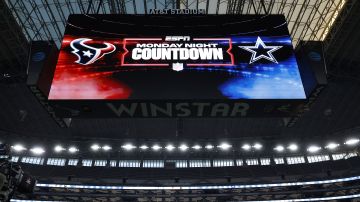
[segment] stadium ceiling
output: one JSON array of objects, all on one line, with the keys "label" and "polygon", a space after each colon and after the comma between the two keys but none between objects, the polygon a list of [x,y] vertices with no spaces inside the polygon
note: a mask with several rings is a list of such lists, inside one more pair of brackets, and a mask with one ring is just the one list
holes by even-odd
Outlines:
[{"label": "stadium ceiling", "polygon": [[[0,31],[1,29],[0,42],[0,81],[11,77],[11,80],[20,80],[26,77],[24,71],[26,68],[29,45],[31,41],[36,40],[54,41],[59,48],[62,39],[67,19],[70,14],[148,14],[151,9],[170,9],[174,8],[189,9],[203,9],[209,14],[285,14],[289,26],[289,30],[292,37],[294,46],[298,46],[299,42],[303,40],[320,40],[326,42],[324,48],[326,53],[330,50],[326,57],[330,62],[334,62],[338,66],[344,60],[351,60],[351,64],[355,62],[350,55],[339,58],[335,61],[332,61],[346,38],[339,37],[339,29],[343,35],[342,26],[352,13],[356,13],[353,8],[357,1],[355,0],[25,0],[5,0],[0,2]],[[352,33],[351,29],[345,29],[346,33]]]},{"label": "stadium ceiling", "polygon": [[[0,135],[12,137],[18,134],[21,141],[23,137],[50,137],[98,140],[100,134],[103,139],[129,139],[158,137],[170,140],[195,137],[199,139],[218,138],[246,138],[252,140],[256,137],[260,139],[277,137],[287,139],[306,137],[322,139],[329,139],[334,136],[347,137],[347,131],[360,125],[360,109],[358,105],[360,99],[358,77],[360,70],[356,64],[360,64],[359,44],[360,0],[243,0],[219,1],[215,0],[203,1],[139,0],[91,0],[0,0],[0,105],[2,109],[0,116]],[[33,40],[53,40],[59,45],[62,38],[67,17],[71,13],[135,13],[140,14],[153,8],[188,8],[193,9],[207,9],[209,14],[247,14],[284,13],[289,23],[289,29],[296,45],[301,40],[324,40],[326,53],[333,60],[327,60],[328,67],[333,66],[332,77],[327,87],[313,106],[310,113],[305,113],[299,122],[292,128],[286,128],[281,118],[215,119],[100,119],[74,120],[70,128],[59,128],[30,92],[24,84],[18,82],[13,85],[1,85],[7,81],[16,78],[15,71],[22,64],[22,70],[26,69],[29,43]],[[351,130],[350,134],[360,134]],[[9,74],[7,80],[2,79]]]},{"label": "stadium ceiling", "polygon": [[13,15],[20,26],[28,41],[37,40],[54,40],[59,47],[63,35],[68,15],[75,14],[148,14],[151,9],[173,9],[177,8],[184,9],[205,9],[206,13],[211,14],[285,14],[289,26],[289,30],[293,39],[294,47],[298,44],[300,40],[324,40],[326,37],[332,24],[345,4],[347,0],[245,0],[29,0],[25,1],[21,0],[5,0]]}]

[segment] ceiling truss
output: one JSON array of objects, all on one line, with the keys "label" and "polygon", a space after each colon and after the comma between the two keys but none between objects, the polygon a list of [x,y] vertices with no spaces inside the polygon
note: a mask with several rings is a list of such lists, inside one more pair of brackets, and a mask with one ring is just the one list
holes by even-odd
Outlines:
[{"label": "ceiling truss", "polygon": [[289,25],[289,30],[294,42],[295,47],[301,40],[324,40],[327,28],[330,23],[332,18],[343,4],[345,0],[277,0],[176,0],[136,0],[63,0],[30,0],[26,1],[20,0],[5,0],[8,6],[25,34],[28,41],[35,40],[53,40],[59,45],[63,35],[68,15],[75,14],[147,14],[150,9],[172,9],[176,8],[187,9],[205,9],[207,14],[284,14]]}]

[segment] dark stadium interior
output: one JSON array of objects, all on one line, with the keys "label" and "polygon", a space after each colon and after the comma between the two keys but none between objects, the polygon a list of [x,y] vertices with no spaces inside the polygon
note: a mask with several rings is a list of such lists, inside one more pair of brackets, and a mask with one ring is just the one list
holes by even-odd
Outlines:
[{"label": "dark stadium interior", "polygon": [[[202,186],[246,184],[260,184],[290,182],[302,182],[343,178],[360,176],[360,145],[350,146],[343,142],[351,138],[360,138],[360,54],[358,46],[360,42],[360,0],[301,0],[296,2],[272,0],[231,0],[227,1],[215,0],[172,0],[167,1],[153,0],[136,1],[114,0],[88,0],[84,1],[66,0],[63,4],[60,0],[42,1],[0,0],[0,142],[12,145],[20,143],[29,148],[33,146],[43,146],[46,151],[42,156],[32,155],[31,150],[20,153],[14,153],[22,168],[35,176],[39,183],[74,185],[129,186],[159,187],[168,186]],[[212,14],[285,14],[295,50],[301,49],[302,41],[321,41],[325,57],[328,83],[313,103],[292,126],[288,126],[288,119],[280,117],[210,118],[110,118],[72,119],[70,127],[60,127],[30,90],[26,83],[31,41],[52,41],[59,48],[68,14],[147,14],[147,10],[156,8],[161,9],[204,9]],[[350,201],[360,201],[360,178],[352,181],[328,182],[322,184],[235,189],[235,188],[173,190],[127,189],[96,189],[92,188],[36,187],[33,195],[16,194],[17,199],[27,199],[49,201],[254,201],[287,200],[352,195],[357,195]],[[296,143],[300,146],[296,152],[280,153],[273,152],[276,144],[287,144]],[[61,144],[66,147],[75,146],[80,150],[74,154],[52,152],[55,144]],[[189,144],[189,151],[175,151],[170,153],[165,150],[165,146],[170,143],[175,145]],[[92,152],[90,146],[94,143],[111,146],[112,150],[108,152]],[[243,151],[241,146],[245,144],[262,143],[261,150]],[[315,154],[308,154],[307,146],[312,144],[321,145],[323,150]],[[159,144],[163,147],[161,151],[140,150],[143,143],[150,147],[155,144]],[[332,151],[325,149],[325,145],[333,141],[341,144],[339,149]],[[220,145],[223,141],[233,145],[228,151],[222,151]],[[137,148],[127,151],[121,145],[132,143]],[[194,144],[201,144],[203,151],[190,150]],[[49,163],[50,159],[61,159],[61,166]],[[210,151],[204,149],[207,144],[215,145],[215,149]],[[104,167],[95,166],[97,160],[104,160]],[[291,163],[291,158],[299,158],[299,163]],[[196,166],[196,160],[201,160],[201,166]],[[68,163],[76,158],[74,165]],[[278,163],[276,159],[282,159],[283,163]],[[322,159],[311,161],[312,157]],[[92,160],[87,166],[85,160]],[[112,167],[111,160],[117,161]],[[220,162],[230,162],[224,166]],[[121,162],[125,162],[124,166],[120,166]],[[255,159],[256,163],[250,163]]]}]

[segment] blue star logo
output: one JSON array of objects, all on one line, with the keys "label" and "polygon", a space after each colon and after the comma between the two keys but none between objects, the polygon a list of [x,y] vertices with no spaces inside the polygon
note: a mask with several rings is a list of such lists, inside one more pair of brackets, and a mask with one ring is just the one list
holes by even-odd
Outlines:
[{"label": "blue star logo", "polygon": [[[258,37],[256,42],[255,46],[239,46],[239,48],[243,49],[252,53],[252,55],[249,64],[250,64],[261,59],[265,59],[275,63],[278,63],[272,53],[277,50],[283,47],[281,46],[266,46],[265,44],[260,37]],[[266,55],[264,54],[259,54],[257,53],[261,51],[261,49],[265,49],[269,51],[266,51]]]}]

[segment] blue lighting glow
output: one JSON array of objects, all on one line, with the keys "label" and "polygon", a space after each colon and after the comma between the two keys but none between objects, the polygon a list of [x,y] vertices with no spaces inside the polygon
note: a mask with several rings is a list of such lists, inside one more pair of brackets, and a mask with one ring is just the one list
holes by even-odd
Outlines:
[{"label": "blue lighting glow", "polygon": [[[305,99],[306,97],[303,86],[296,59],[292,49],[292,44],[289,37],[261,37],[264,44],[282,46],[282,48],[273,53],[278,63],[270,62],[264,59],[259,60],[250,64],[242,61],[241,62],[240,66],[247,67],[246,70],[242,70],[242,74],[237,77],[230,79],[218,87],[223,95],[231,99]],[[234,46],[245,46],[254,45],[257,40],[257,37],[236,37],[232,39]],[[280,50],[282,49],[288,49],[286,50]],[[245,51],[243,54],[247,54]]]},{"label": "blue lighting glow", "polygon": [[[223,95],[230,99],[305,99],[306,97],[297,63],[290,38],[286,36],[287,37],[261,37],[262,42],[268,46],[282,46],[273,53],[277,63],[270,61],[264,57],[256,61],[249,61],[252,53],[246,50],[240,52],[234,57],[240,59],[239,63],[235,66],[224,68],[197,68],[197,70],[220,71],[226,71],[233,76],[219,86],[219,89]],[[236,37],[232,38],[233,47],[240,46],[254,46],[258,39],[258,37],[252,36],[248,36],[244,37]]]}]

